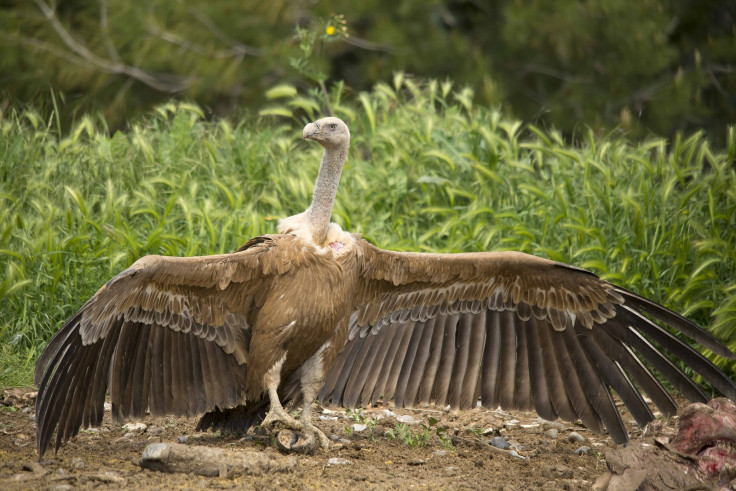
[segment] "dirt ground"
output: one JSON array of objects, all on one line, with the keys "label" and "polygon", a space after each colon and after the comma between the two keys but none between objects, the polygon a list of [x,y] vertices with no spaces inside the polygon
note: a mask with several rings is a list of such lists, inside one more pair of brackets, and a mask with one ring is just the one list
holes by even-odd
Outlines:
[{"label": "dirt ground", "polygon": [[[143,420],[146,429],[126,429],[112,424],[108,411],[100,429],[85,430],[61,448],[56,456],[50,448],[39,468],[36,464],[35,425],[33,418],[33,394],[28,390],[10,389],[5,392],[0,410],[0,489],[143,488],[165,488],[326,489],[366,488],[397,489],[497,489],[510,490],[533,489],[588,489],[606,469],[604,452],[615,446],[608,436],[592,433],[581,426],[543,421],[532,413],[511,413],[483,410],[452,412],[433,409],[414,410],[377,407],[355,414],[336,408],[315,408],[315,421],[335,442],[330,450],[309,456],[299,455],[297,468],[290,472],[232,478],[199,476],[192,474],[169,474],[141,468],[139,463],[144,447],[153,442],[178,442],[232,449],[256,450],[277,457],[281,454],[275,446],[250,435],[243,438],[225,437],[212,433],[195,432],[196,419],[149,417]],[[655,430],[647,429],[644,436],[624,410],[624,418],[632,438],[630,445],[651,445],[653,436],[674,429],[674,422],[655,422]],[[505,451],[491,446],[488,442],[498,435],[511,445]],[[574,431],[584,440],[574,441]]]}]

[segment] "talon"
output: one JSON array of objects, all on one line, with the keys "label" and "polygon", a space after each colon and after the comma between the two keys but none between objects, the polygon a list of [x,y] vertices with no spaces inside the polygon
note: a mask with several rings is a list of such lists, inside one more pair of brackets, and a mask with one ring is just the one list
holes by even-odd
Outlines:
[{"label": "talon", "polygon": [[277,423],[280,423],[287,428],[298,431],[302,431],[304,429],[304,425],[291,416],[281,408],[272,408],[261,423],[260,427],[271,427]]},{"label": "talon", "polygon": [[323,432],[318,428],[314,425],[310,423],[305,423],[305,430],[312,432],[316,436],[319,441],[320,447],[325,451],[329,449],[331,443],[329,439],[324,432]]}]

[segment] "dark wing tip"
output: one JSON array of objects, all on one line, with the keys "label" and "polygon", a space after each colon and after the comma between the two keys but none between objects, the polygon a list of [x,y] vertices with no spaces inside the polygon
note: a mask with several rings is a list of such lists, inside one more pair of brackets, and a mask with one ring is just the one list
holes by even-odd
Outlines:
[{"label": "dark wing tip", "polygon": [[652,316],[660,321],[677,330],[710,350],[717,355],[730,360],[736,360],[736,355],[720,341],[701,327],[679,314],[667,308],[623,288],[617,286],[614,290],[625,298],[626,303],[634,307],[638,310]]}]

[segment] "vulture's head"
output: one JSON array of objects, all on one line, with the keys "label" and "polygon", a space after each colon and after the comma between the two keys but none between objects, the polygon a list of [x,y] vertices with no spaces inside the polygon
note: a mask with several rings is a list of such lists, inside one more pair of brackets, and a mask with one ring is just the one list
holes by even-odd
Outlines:
[{"label": "vulture's head", "polygon": [[341,119],[334,117],[327,117],[306,125],[303,131],[303,138],[316,141],[326,148],[331,148],[347,146],[350,140],[350,133],[348,127]]}]

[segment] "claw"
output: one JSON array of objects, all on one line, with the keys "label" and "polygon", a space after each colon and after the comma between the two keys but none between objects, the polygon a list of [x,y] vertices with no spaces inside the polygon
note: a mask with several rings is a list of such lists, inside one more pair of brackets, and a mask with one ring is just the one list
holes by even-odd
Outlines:
[{"label": "claw", "polygon": [[330,445],[330,441],[324,432],[311,423],[304,423],[305,430],[312,432],[316,436],[319,441],[319,446],[325,451],[329,449]]},{"label": "claw", "polygon": [[297,431],[304,431],[304,424],[298,421],[286,412],[283,408],[279,407],[273,408],[272,406],[267,415],[261,423],[260,427],[267,427],[275,425],[276,423],[280,423],[285,427]]}]

